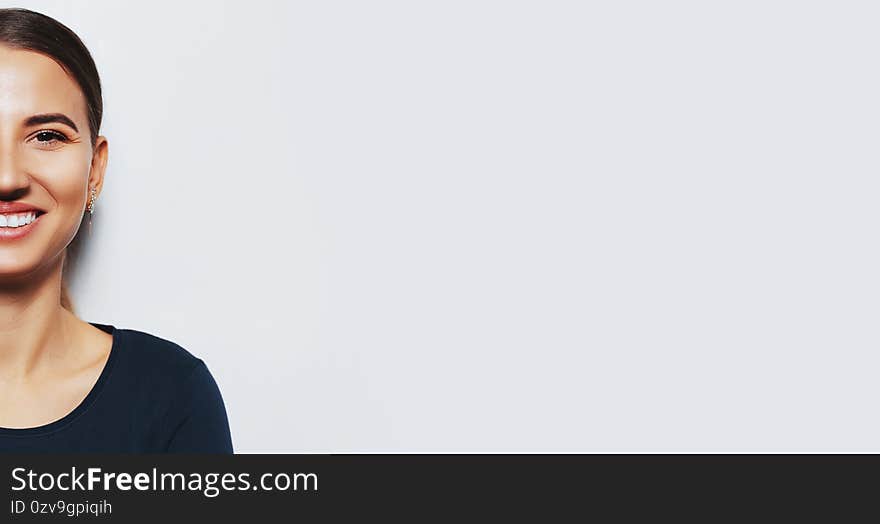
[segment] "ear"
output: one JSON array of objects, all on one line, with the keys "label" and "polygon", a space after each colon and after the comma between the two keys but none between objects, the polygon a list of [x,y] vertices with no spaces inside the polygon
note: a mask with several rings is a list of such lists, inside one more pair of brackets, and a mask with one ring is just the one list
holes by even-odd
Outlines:
[{"label": "ear", "polygon": [[102,189],[108,158],[108,142],[105,136],[98,136],[94,147],[88,182],[88,187],[96,189],[96,194],[100,194]]}]

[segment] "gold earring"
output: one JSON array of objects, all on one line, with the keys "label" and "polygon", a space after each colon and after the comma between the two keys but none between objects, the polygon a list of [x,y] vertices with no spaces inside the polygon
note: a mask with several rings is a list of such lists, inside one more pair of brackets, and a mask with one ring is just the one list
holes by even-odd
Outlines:
[{"label": "gold earring", "polygon": [[93,213],[94,203],[97,197],[97,193],[95,188],[91,188],[90,192],[90,196],[87,207],[87,210],[90,215]]}]

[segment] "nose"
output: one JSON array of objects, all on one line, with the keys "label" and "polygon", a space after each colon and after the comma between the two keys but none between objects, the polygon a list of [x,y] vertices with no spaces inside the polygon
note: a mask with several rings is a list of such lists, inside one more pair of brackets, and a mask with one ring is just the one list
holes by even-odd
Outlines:
[{"label": "nose", "polygon": [[27,190],[30,184],[30,177],[26,172],[22,164],[19,152],[15,145],[4,143],[0,145],[0,200],[14,200],[20,198]]}]

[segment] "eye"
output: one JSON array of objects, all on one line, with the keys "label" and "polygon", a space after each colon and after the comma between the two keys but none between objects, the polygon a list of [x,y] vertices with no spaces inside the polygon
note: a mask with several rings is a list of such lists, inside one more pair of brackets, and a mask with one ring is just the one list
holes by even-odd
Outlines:
[{"label": "eye", "polygon": [[62,143],[66,143],[70,141],[65,135],[59,132],[51,130],[43,130],[34,135],[33,139],[40,147],[55,146]]}]

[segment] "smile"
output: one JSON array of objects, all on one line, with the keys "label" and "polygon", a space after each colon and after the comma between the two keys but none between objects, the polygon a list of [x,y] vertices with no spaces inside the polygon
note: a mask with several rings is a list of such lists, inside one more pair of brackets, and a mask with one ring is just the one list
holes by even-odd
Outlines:
[{"label": "smile", "polygon": [[39,226],[41,216],[46,213],[38,210],[31,210],[17,213],[0,213],[0,244],[4,244],[7,242],[27,238],[32,231]]},{"label": "smile", "polygon": [[37,211],[31,211],[29,212],[0,214],[0,227],[11,228],[16,228],[25,226],[35,221],[38,215]]}]

